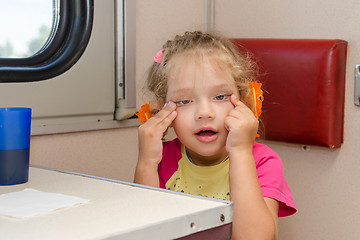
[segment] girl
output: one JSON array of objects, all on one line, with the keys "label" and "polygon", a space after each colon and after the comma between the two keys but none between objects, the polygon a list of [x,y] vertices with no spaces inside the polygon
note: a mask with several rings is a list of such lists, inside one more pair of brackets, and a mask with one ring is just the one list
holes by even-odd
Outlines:
[{"label": "girl", "polygon": [[[147,87],[155,95],[157,102],[162,108],[155,116],[139,127],[139,155],[135,175],[136,183],[215,198],[234,201],[234,210],[232,239],[277,239],[278,216],[287,216],[297,212],[290,191],[284,176],[282,163],[278,155],[266,146],[255,142],[258,126],[258,121],[251,109],[254,101],[249,101],[249,82],[255,80],[254,65],[248,57],[241,56],[238,51],[229,40],[212,34],[199,32],[187,32],[168,41],[155,57],[147,79]],[[173,127],[178,138],[164,143],[162,139],[169,127]]]}]

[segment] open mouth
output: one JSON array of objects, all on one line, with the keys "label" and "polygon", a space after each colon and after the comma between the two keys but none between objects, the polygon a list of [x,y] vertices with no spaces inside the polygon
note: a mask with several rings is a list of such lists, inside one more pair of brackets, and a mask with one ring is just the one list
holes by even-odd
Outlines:
[{"label": "open mouth", "polygon": [[218,133],[216,131],[208,129],[203,129],[205,130],[201,130],[195,134],[197,139],[201,142],[208,143],[215,141],[218,137]]},{"label": "open mouth", "polygon": [[211,130],[201,130],[203,131],[198,131],[200,132],[196,133],[196,135],[201,136],[211,136],[216,134],[216,132]]}]

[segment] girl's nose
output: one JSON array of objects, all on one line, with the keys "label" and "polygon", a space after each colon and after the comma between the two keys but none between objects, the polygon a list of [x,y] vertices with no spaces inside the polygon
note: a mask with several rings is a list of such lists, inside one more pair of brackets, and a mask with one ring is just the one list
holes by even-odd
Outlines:
[{"label": "girl's nose", "polygon": [[197,120],[212,119],[215,117],[215,113],[212,105],[211,102],[205,101],[199,101],[196,107],[195,119]]}]

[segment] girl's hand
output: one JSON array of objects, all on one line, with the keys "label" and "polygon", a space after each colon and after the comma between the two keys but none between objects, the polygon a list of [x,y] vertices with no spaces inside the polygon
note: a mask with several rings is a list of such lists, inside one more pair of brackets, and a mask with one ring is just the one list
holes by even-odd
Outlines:
[{"label": "girl's hand", "polygon": [[164,105],[164,106],[156,115],[152,117],[147,121],[139,127],[138,131],[139,145],[139,160],[138,164],[150,164],[156,166],[161,162],[163,146],[162,145],[162,139],[167,130],[177,115],[176,108],[176,104],[171,101]]},{"label": "girl's hand", "polygon": [[251,110],[243,103],[233,94],[230,99],[232,104],[234,105],[234,109],[230,111],[229,115],[225,118],[225,127],[229,132],[226,143],[226,148],[229,153],[235,150],[252,150],[253,145],[255,140],[258,128],[258,121]]}]

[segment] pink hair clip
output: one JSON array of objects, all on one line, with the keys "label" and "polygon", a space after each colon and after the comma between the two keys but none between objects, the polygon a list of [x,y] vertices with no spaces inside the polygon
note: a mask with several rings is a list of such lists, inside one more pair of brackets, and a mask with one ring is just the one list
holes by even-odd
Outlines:
[{"label": "pink hair clip", "polygon": [[154,59],[155,62],[160,63],[161,63],[163,56],[163,50],[159,50],[155,56]]}]

